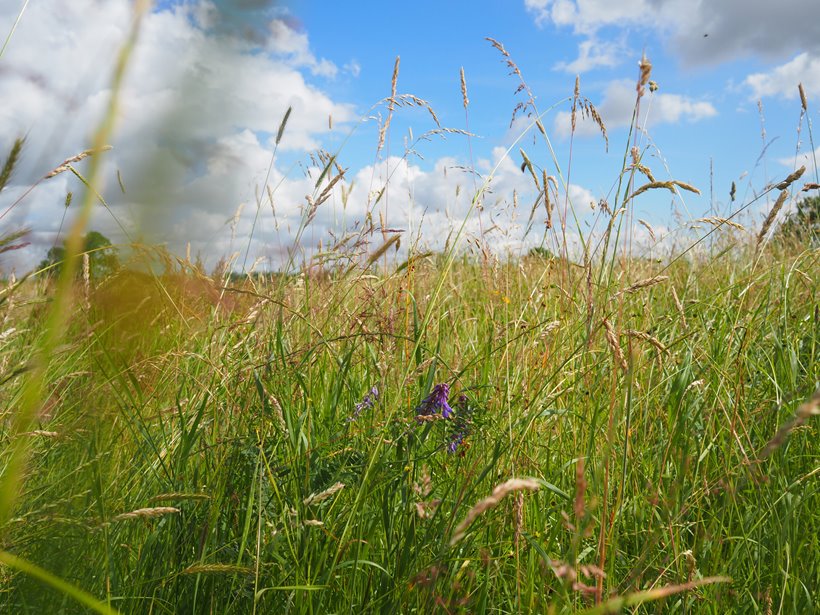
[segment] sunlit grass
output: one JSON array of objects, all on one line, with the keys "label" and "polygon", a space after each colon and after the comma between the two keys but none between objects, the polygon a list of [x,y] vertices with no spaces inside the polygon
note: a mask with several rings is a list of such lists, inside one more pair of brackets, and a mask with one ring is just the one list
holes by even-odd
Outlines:
[{"label": "sunlit grass", "polygon": [[[599,577],[604,596],[684,584],[721,574],[732,583],[701,587],[665,600],[667,609],[748,611],[782,601],[790,612],[810,607],[818,575],[817,542],[816,441],[812,422],[797,427],[765,461],[760,455],[777,430],[812,393],[816,379],[816,252],[768,254],[756,266],[741,257],[679,263],[659,285],[614,297],[654,267],[593,291],[598,311],[589,322],[584,269],[563,280],[559,262],[536,258],[494,269],[459,260],[452,268],[437,306],[427,299],[439,280],[436,258],[394,274],[260,281],[252,292],[229,289],[219,307],[203,288],[165,279],[165,291],[132,285],[134,296],[116,307],[102,300],[118,278],[101,283],[88,314],[76,313],[48,372],[49,399],[28,439],[32,452],[23,501],[4,531],[8,548],[126,612],[164,611],[281,612],[402,611],[435,609],[568,610],[591,605]],[[450,383],[452,405],[463,391],[470,404],[468,433],[451,454],[449,420],[416,421],[418,404],[438,382]],[[36,587],[35,580],[7,573],[6,604],[15,610],[59,604],[67,598]],[[454,529],[494,487],[512,477],[533,477],[539,490],[507,497],[475,519],[455,541]],[[39,317],[20,308],[20,320],[2,348],[4,365],[26,365]],[[612,320],[627,369],[620,368],[601,318]],[[21,375],[3,386],[4,407],[15,407]],[[376,385],[380,396],[355,416],[356,406]],[[205,318],[183,320],[179,313],[196,302]],[[678,313],[670,288],[675,286],[686,314]]]}]

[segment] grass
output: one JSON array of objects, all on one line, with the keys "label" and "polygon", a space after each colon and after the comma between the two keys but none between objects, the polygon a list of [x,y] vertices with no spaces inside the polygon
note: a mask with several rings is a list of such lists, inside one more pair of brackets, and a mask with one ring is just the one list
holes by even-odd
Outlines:
[{"label": "grass", "polygon": [[[162,267],[125,268],[103,281],[76,281],[68,265],[53,284],[43,274],[5,288],[1,302],[0,367],[2,498],[0,605],[5,613],[76,612],[79,604],[98,612],[143,613],[541,612],[806,613],[816,607],[820,575],[817,415],[818,250],[732,227],[730,218],[709,218],[717,229],[657,261],[633,256],[631,200],[646,190],[692,188],[676,180],[656,181],[641,163],[637,125],[632,127],[614,204],[599,208],[600,244],[587,237],[581,258],[571,261],[565,240],[577,213],[559,188],[568,184],[559,170],[550,178],[521,152],[551,221],[556,258],[544,251],[508,261],[456,251],[457,237],[441,255],[410,249],[404,264],[380,266],[397,240],[365,255],[337,250],[335,265],[289,266],[297,273],[234,278],[224,269],[210,276],[183,259],[145,248]],[[330,194],[336,155],[328,155],[300,233]],[[553,152],[527,87],[517,113],[533,112],[533,125]],[[397,59],[388,110],[426,102],[396,94]],[[603,124],[577,88],[569,103]],[[68,263],[81,244],[82,223],[70,235]],[[523,77],[500,42],[492,41],[522,84]],[[636,109],[651,75],[643,60]],[[113,111],[93,148],[102,152]],[[85,207],[97,197],[92,173]],[[482,188],[472,202],[480,211]]]},{"label": "grass", "polygon": [[[733,581],[665,598],[665,610],[693,612],[810,611],[820,579],[816,432],[812,422],[798,427],[767,459],[759,459],[769,440],[812,393],[817,374],[816,252],[767,253],[759,262],[733,257],[679,262],[666,272],[670,279],[649,288],[616,295],[657,265],[633,263],[631,280],[616,273],[611,287],[593,287],[593,304],[602,306],[589,325],[585,271],[574,267],[566,280],[559,261],[533,258],[493,269],[461,259],[452,266],[437,304],[430,300],[440,276],[441,260],[433,256],[395,274],[260,281],[254,290],[225,291],[235,302],[211,307],[209,294],[170,282],[109,279],[96,290],[88,314],[75,313],[46,373],[49,394],[36,431],[24,435],[32,452],[21,503],[4,529],[6,547],[124,612],[304,612],[484,610],[571,612],[591,605],[596,593],[624,595],[724,575]],[[450,382],[452,403],[462,391],[469,398],[469,433],[453,454],[447,450],[452,420],[417,422],[415,409],[436,382]],[[39,587],[35,579],[6,570],[1,602],[12,612],[33,612],[71,605],[67,596]],[[21,302],[1,353],[5,366],[26,365],[41,322],[38,310]],[[541,488],[508,496],[474,520],[461,540],[451,545],[455,528],[494,487],[512,477],[532,477]],[[3,384],[3,407],[14,408],[19,396],[20,375]],[[622,370],[600,321],[607,315],[627,365]],[[380,398],[351,421],[356,405],[376,384]],[[675,286],[686,313],[686,327],[669,290]]]}]

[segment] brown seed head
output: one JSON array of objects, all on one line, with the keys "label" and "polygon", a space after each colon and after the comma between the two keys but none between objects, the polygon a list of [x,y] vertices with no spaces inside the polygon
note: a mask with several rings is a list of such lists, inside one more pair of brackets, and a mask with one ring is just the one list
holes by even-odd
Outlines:
[{"label": "brown seed head", "polygon": [[802,83],[798,83],[798,87],[802,108],[805,113],[807,110],[807,100],[804,88]]}]

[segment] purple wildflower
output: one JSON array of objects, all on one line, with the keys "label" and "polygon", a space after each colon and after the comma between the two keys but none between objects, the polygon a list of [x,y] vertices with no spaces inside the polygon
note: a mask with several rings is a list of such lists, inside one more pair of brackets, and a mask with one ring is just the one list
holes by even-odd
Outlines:
[{"label": "purple wildflower", "polygon": [[436,414],[440,411],[443,418],[448,419],[454,411],[448,403],[449,387],[448,383],[440,383],[434,387],[431,393],[416,407],[416,416],[430,416]]},{"label": "purple wildflower", "polygon": [[372,409],[379,400],[379,392],[377,387],[375,384],[369,392],[363,397],[362,401],[356,404],[354,414],[346,420],[349,422],[355,421],[365,409]]},{"label": "purple wildflower", "polygon": [[470,432],[470,419],[471,409],[469,405],[469,401],[467,395],[461,394],[458,399],[452,420],[452,428],[449,435],[449,442],[447,448],[448,452],[452,454],[456,451]]},{"label": "purple wildflower", "polygon": [[466,434],[465,432],[457,432],[450,437],[452,438],[447,447],[450,454],[454,454],[459,446],[462,442]]}]

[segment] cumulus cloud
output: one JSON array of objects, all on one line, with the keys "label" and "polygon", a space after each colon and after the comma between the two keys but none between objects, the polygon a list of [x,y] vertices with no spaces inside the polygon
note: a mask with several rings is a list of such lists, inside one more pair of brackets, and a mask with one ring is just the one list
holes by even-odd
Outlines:
[{"label": "cumulus cloud", "polygon": [[275,19],[270,24],[271,36],[269,40],[268,49],[273,52],[288,57],[291,65],[308,68],[312,74],[328,77],[335,77],[339,71],[334,63],[325,59],[318,60],[310,50],[308,37],[306,33],[297,31],[293,26],[283,19]]},{"label": "cumulus cloud", "polygon": [[[279,153],[299,155],[320,146],[329,135],[328,115],[340,130],[355,115],[352,106],[334,101],[304,77],[306,72],[319,78],[337,75],[337,68],[311,54],[308,36],[265,1],[247,2],[188,2],[147,15],[123,85],[117,128],[104,171],[109,212],[99,206],[92,224],[118,242],[133,238],[165,242],[178,251],[189,240],[209,257],[224,246],[213,243],[241,201],[249,204],[246,210],[255,212],[256,195],[271,162],[272,141],[287,107],[294,108],[279,147]],[[26,135],[22,162],[0,199],[0,212],[6,211],[23,193],[25,189],[66,158],[85,149],[109,99],[112,62],[129,29],[132,7],[130,0],[43,0],[29,6],[0,65],[0,149],[7,151],[16,137]],[[2,222],[35,229],[31,248],[13,255],[22,266],[36,262],[53,243],[63,216],[65,193],[83,188],[69,173],[43,182],[9,211]],[[281,193],[292,191],[290,203],[302,203],[307,192],[299,180],[285,179],[274,165],[271,182],[283,183]],[[0,9],[0,22],[11,22],[18,9],[5,2]],[[284,198],[279,214],[288,220],[301,215],[296,204],[286,208]],[[126,191],[122,194],[115,177],[119,170]]]},{"label": "cumulus cloud", "polygon": [[559,27],[572,28],[576,34],[592,37],[604,27],[615,27],[659,31],[666,35],[670,49],[688,64],[711,64],[751,54],[769,59],[782,58],[799,51],[820,52],[820,22],[813,18],[817,8],[815,0],[792,0],[788,3],[752,2],[745,0],[724,0],[717,2],[682,0],[623,0],[619,2],[608,0],[525,0],[524,4],[539,25],[552,24]]},{"label": "cumulus cloud", "polygon": [[[804,182],[816,182],[820,169],[816,166],[816,162],[820,161],[820,146],[813,151],[812,150],[801,152],[795,156],[778,159],[778,163],[789,170],[793,170],[805,165],[807,169],[801,181],[794,185],[793,190],[801,188]],[[810,195],[815,195],[817,192],[811,192]]]},{"label": "cumulus cloud", "polygon": [[583,73],[597,68],[618,66],[626,54],[626,48],[624,42],[604,41],[594,36],[579,43],[578,48],[578,56],[573,62],[558,62],[554,68],[573,74]]},{"label": "cumulus cloud", "polygon": [[[709,101],[695,100],[678,94],[656,93],[649,98],[644,98],[641,107],[642,115],[638,124],[650,126],[666,123],[695,122],[717,116],[717,110]],[[610,82],[604,92],[602,100],[597,108],[608,130],[627,126],[631,123],[636,97],[635,84],[634,80],[623,79]],[[559,136],[568,137],[571,131],[571,112],[559,112],[555,118],[553,129]],[[579,113],[577,119],[576,133],[582,135],[592,135],[599,134],[599,127],[590,118],[582,118]]]},{"label": "cumulus cloud", "polygon": [[[351,106],[332,99],[322,89],[322,79],[355,76],[360,69],[353,59],[340,69],[312,53],[309,36],[283,12],[264,0],[212,1],[197,0],[158,10],[146,18],[122,88],[117,126],[103,170],[106,207],[97,205],[92,226],[118,243],[135,239],[164,244],[182,255],[187,244],[209,264],[230,253],[244,253],[250,240],[250,264],[257,255],[269,258],[273,267],[284,261],[309,206],[305,197],[321,191],[327,180],[316,186],[321,170],[316,163],[293,167],[292,162],[333,139],[327,116],[343,135],[356,115]],[[20,271],[37,263],[65,229],[77,206],[63,207],[67,191],[83,192],[81,184],[68,172],[43,182],[24,198],[26,190],[66,158],[86,149],[109,99],[112,62],[129,32],[131,0],[44,0],[30,5],[0,65],[0,155],[8,150],[14,138],[26,134],[23,162],[0,197],[0,212],[8,228],[32,227],[31,248],[12,254]],[[361,228],[368,215],[377,227],[382,213],[389,228],[403,229],[403,249],[417,237],[427,247],[439,249],[463,226],[466,236],[481,236],[496,252],[523,250],[541,234],[522,235],[535,198],[530,177],[498,147],[486,159],[475,161],[480,177],[464,171],[464,161],[444,158],[425,166],[394,158],[350,172],[317,211],[301,242],[307,247]],[[572,184],[569,196],[577,210],[586,211],[595,197],[583,187]],[[287,108],[293,109],[272,165],[273,140]],[[481,211],[470,209],[474,190],[489,179]],[[0,4],[0,23],[15,18],[14,6]],[[374,200],[390,176],[390,186],[376,206]],[[589,62],[595,61],[597,51],[590,49]]]},{"label": "cumulus cloud", "polygon": [[744,83],[750,90],[752,98],[757,99],[772,96],[794,99],[798,97],[798,83],[802,82],[807,95],[820,97],[820,55],[812,56],[807,51],[796,56],[788,62],[777,67],[770,71],[751,74],[746,78]]}]

